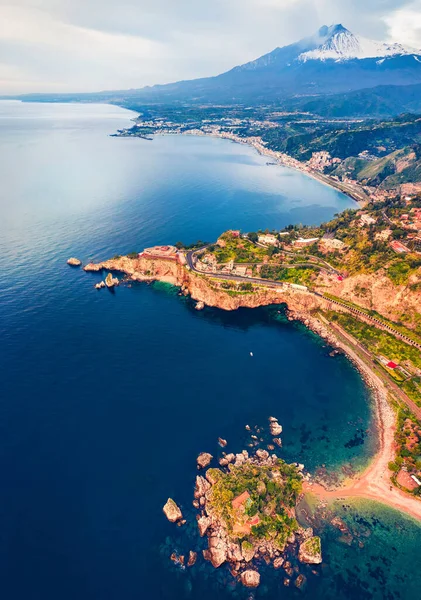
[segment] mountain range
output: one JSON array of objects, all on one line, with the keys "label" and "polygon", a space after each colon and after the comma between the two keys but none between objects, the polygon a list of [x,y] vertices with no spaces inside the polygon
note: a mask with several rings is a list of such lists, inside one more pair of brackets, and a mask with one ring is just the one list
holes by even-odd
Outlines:
[{"label": "mountain range", "polygon": [[[377,114],[373,105],[383,104],[385,87],[389,88],[394,99],[393,107],[386,106],[381,114],[394,114],[402,99],[408,99],[415,111],[421,108],[420,92],[421,88],[421,51],[398,43],[386,43],[364,38],[352,33],[341,24],[322,27],[313,35],[297,42],[274,50],[266,55],[216,76],[124,91],[71,95],[32,95],[25,98],[68,100],[108,100],[124,106],[135,107],[142,104],[169,104],[177,102],[227,104],[271,104],[304,106],[309,101],[317,101],[327,95],[336,97],[334,101],[340,114],[345,111],[339,107],[357,92],[357,102],[362,103],[358,110],[364,114],[365,106],[369,106],[369,114]],[[322,101],[320,115],[326,108]],[[413,86],[409,94],[407,86]],[[401,112],[407,108],[403,105]]]}]

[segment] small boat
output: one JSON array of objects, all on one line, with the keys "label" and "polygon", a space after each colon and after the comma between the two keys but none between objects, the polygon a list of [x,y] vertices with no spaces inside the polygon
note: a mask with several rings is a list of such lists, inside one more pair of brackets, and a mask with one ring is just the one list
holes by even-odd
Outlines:
[{"label": "small boat", "polygon": [[253,357],[253,352],[250,352],[250,356]]}]

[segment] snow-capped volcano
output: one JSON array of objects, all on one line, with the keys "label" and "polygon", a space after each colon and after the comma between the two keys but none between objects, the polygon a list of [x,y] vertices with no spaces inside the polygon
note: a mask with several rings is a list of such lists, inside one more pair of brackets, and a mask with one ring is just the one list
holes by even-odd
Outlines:
[{"label": "snow-capped volcano", "polygon": [[337,60],[359,59],[372,58],[383,58],[391,56],[403,55],[420,54],[420,52],[412,48],[404,46],[399,43],[394,43],[390,44],[383,42],[368,39],[352,33],[341,25],[333,25],[329,27],[323,26],[314,37],[307,41],[315,42],[316,48],[302,52],[297,58],[304,62],[308,60],[326,60],[330,59]]},{"label": "snow-capped volcano", "polygon": [[[176,101],[224,104],[281,103],[288,99],[308,96],[314,98],[324,95],[343,94],[363,89],[367,97],[367,90],[381,86],[393,86],[392,95],[396,100],[402,90],[402,97],[409,97],[409,92],[403,89],[407,86],[421,85],[421,52],[397,43],[386,43],[367,39],[352,33],[341,24],[320,27],[315,34],[283,47],[279,47],[254,60],[235,67],[217,76],[178,82],[136,90],[136,97],[140,100],[162,103]],[[365,103],[373,110],[382,102],[382,94],[388,92],[384,90]]]}]

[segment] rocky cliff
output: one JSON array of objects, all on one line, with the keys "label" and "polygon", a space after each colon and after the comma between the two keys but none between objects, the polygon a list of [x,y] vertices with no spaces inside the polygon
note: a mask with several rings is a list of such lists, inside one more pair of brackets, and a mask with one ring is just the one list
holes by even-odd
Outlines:
[{"label": "rocky cliff", "polygon": [[[200,303],[225,310],[235,310],[241,307],[253,308],[266,305],[286,303],[291,311],[302,314],[308,314],[316,308],[329,309],[329,301],[306,291],[289,287],[273,287],[253,284],[253,290],[244,291],[234,282],[229,282],[193,272],[176,260],[146,258],[142,256],[135,258],[123,256],[100,263],[91,263],[83,267],[85,271],[97,271],[106,270],[124,273],[130,279],[136,281],[151,281],[158,280],[180,286],[185,294],[189,294],[193,299]],[[339,282],[336,277],[320,276],[316,282],[316,288],[321,292],[329,293],[368,309],[373,310],[393,321],[404,320],[408,327],[414,326],[420,317],[421,297],[421,281],[412,277],[407,285],[395,285],[380,269],[377,273],[353,276]],[[334,310],[342,310],[337,305]]]},{"label": "rocky cliff", "polygon": [[406,285],[396,285],[385,274],[381,269],[375,273],[354,275],[340,282],[335,281],[329,285],[329,289],[324,287],[324,291],[363,307],[376,312],[393,321],[403,321],[407,327],[415,326],[421,311],[421,277],[413,274]]},{"label": "rocky cliff", "polygon": [[157,280],[167,282],[181,287],[183,291],[197,301],[209,306],[216,307],[226,310],[235,310],[241,307],[254,308],[274,304],[286,303],[291,309],[301,312],[308,312],[321,306],[327,309],[328,303],[306,291],[289,288],[272,288],[257,284],[251,292],[237,291],[234,282],[231,290],[224,289],[218,279],[198,274],[188,269],[177,261],[161,259],[151,259],[143,257],[133,258],[124,256],[98,263],[90,263],[84,267],[84,271],[95,272],[104,270],[115,271],[123,273],[130,279],[136,281],[152,281]]}]

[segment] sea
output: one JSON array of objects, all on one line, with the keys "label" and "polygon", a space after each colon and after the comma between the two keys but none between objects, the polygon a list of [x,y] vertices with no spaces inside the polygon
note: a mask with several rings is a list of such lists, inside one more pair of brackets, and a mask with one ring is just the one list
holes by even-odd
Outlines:
[{"label": "sea", "polygon": [[[93,289],[100,276],[67,266],[66,261],[72,255],[86,263],[164,243],[213,241],[227,228],[249,230],[280,228],[291,223],[317,224],[356,204],[351,199],[297,171],[271,165],[249,147],[218,139],[189,136],[164,136],[149,140],[111,137],[118,129],[130,126],[135,113],[110,105],[20,103],[0,101],[0,332],[1,393],[0,398],[0,593],[2,600],[206,600],[235,598],[372,599],[402,599],[420,597],[421,573],[417,560],[421,546],[421,528],[409,518],[374,502],[340,502],[334,510],[351,526],[351,539],[333,527],[328,518],[319,522],[324,558],[322,566],[306,572],[307,582],[302,589],[284,585],[284,570],[263,569],[261,586],[253,592],[235,583],[226,567],[215,570],[200,557],[192,568],[183,568],[170,561],[171,553],[201,549],[191,505],[198,452],[207,451],[219,457],[218,436],[228,440],[227,452],[247,449],[251,438],[245,426],[267,429],[268,416],[276,416],[283,427],[281,458],[302,463],[310,473],[327,472],[339,478],[364,467],[377,449],[371,395],[354,366],[299,323],[288,323],[283,306],[225,312],[211,307],[197,312],[191,299],[181,296],[177,288],[161,283],[122,285],[113,292]],[[189,522],[181,529],[167,521],[161,509],[169,496],[178,502]]]}]

